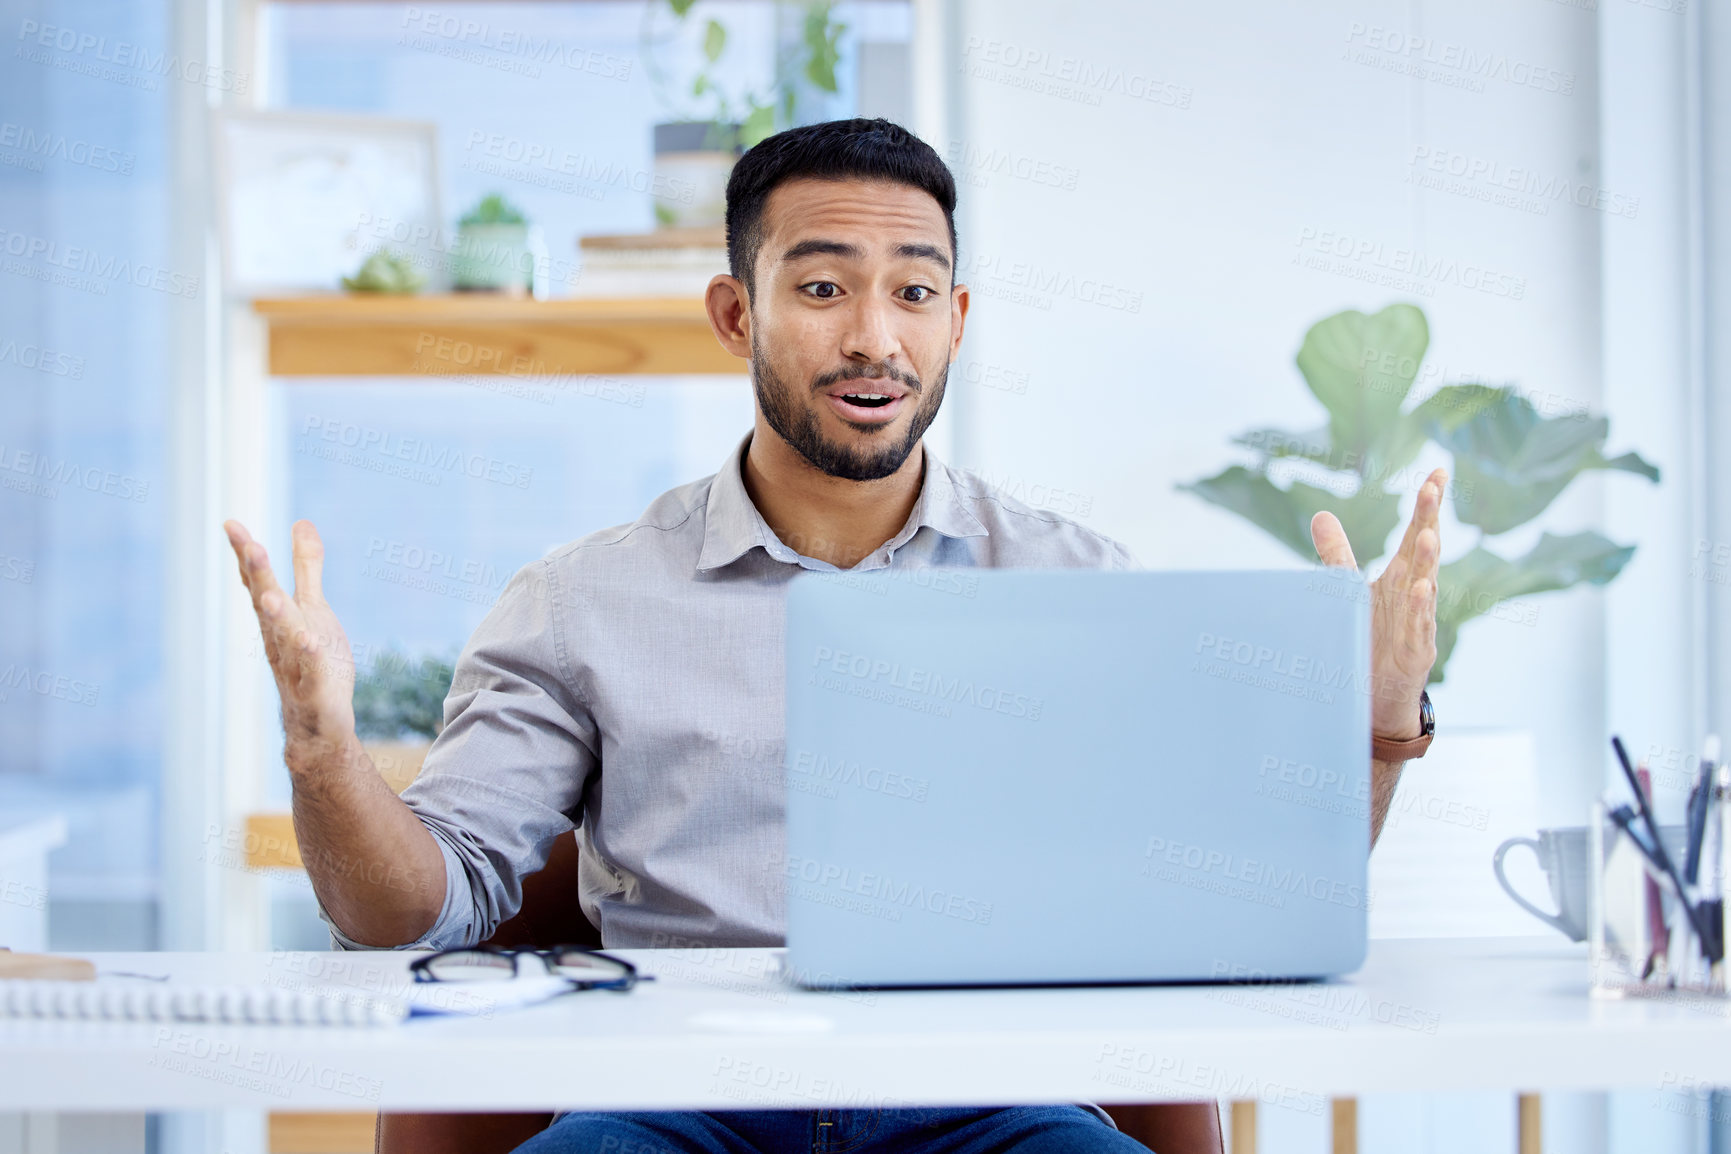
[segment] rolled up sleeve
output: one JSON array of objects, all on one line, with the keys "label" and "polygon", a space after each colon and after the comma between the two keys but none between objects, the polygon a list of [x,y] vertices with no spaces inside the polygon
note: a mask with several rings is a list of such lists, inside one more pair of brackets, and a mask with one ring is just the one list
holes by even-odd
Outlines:
[{"label": "rolled up sleeve", "polygon": [[[437,841],[446,869],[446,895],[438,919],[420,939],[399,949],[447,948],[483,942],[522,905],[522,879],[544,867],[554,840],[579,824],[586,787],[599,766],[599,737],[591,710],[568,672],[569,617],[582,599],[548,560],[538,561],[517,572],[460,656],[444,707],[444,727],[429,752],[420,774],[401,796]],[[366,949],[348,938],[331,925],[333,941],[341,948]]]}]

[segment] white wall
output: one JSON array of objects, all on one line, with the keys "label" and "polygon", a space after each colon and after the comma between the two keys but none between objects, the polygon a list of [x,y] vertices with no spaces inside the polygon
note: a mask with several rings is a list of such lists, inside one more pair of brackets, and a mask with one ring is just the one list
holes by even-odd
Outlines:
[{"label": "white wall", "polygon": [[[1688,230],[1680,4],[1656,0],[1318,0],[1207,5],[1029,0],[953,0],[950,130],[942,144],[962,179],[962,268],[975,288],[974,317],[953,388],[955,457],[1015,485],[1067,490],[1093,525],[1126,541],[1149,567],[1289,566],[1295,559],[1250,525],[1173,488],[1240,460],[1227,438],[1257,425],[1309,428],[1323,419],[1292,363],[1305,328],[1334,311],[1410,300],[1426,309],[1441,379],[1513,383],[1555,403],[1610,412],[1612,452],[1636,448],[1666,472],[1660,489],[1623,474],[1580,479],[1531,531],[1492,546],[1512,556],[1539,536],[1593,528],[1639,546],[1628,590],[1544,595],[1535,626],[1481,619],[1467,626],[1436,701],[1443,732],[1474,727],[1530,730],[1536,755],[1539,824],[1578,824],[1605,781],[1604,735],[1613,719],[1638,747],[1694,743],[1690,630],[1684,529],[1692,523],[1686,338]],[[1447,283],[1387,287],[1299,265],[1308,229],[1492,268],[1522,285],[1519,301]],[[1364,1102],[1360,1130],[1389,1150],[1457,1149],[1460,1126],[1483,1128],[1471,1148],[1512,1149],[1511,1098],[1467,1102],[1416,1096]],[[1408,174],[1424,149],[1531,171],[1541,185],[1570,180],[1629,215],[1548,199],[1522,205],[1414,186]],[[1546,1150],[1640,1149],[1622,1133],[1652,1122],[1648,1095],[1547,1095]],[[1417,78],[1398,69],[1413,58],[1386,50],[1395,36],[1429,38],[1431,59],[1488,54],[1541,88],[1488,78],[1476,89],[1446,63]],[[1142,294],[1134,312],[1035,289],[1033,305],[1006,295],[1027,285],[1014,265]],[[1642,103],[1631,115],[1602,119],[1601,66]],[[1278,1153],[1325,1148],[1320,1137],[1266,1131],[1265,1148]],[[973,166],[1006,151],[1032,164],[1033,180]],[[1444,559],[1469,549],[1475,533],[1444,519]],[[1616,636],[1638,661],[1607,668],[1607,634]],[[984,365],[1025,392],[970,385]],[[1605,284],[1606,256],[1621,260],[1617,283]],[[1679,1132],[1650,1148],[1691,1149]],[[1721,504],[1712,539],[1731,539]],[[1620,361],[1609,391],[1605,355]]]},{"label": "white wall", "polygon": [[[963,267],[975,289],[974,316],[956,381],[958,458],[995,474],[1091,497],[1090,523],[1124,540],[1152,567],[1288,566],[1297,562],[1256,528],[1172,488],[1241,459],[1227,438],[1257,424],[1309,428],[1323,417],[1292,363],[1307,326],[1343,307],[1374,311],[1398,299],[1419,302],[1432,322],[1431,363],[1450,381],[1472,376],[1600,407],[1599,250],[1602,213],[1548,200],[1542,214],[1409,184],[1415,149],[1445,150],[1554,178],[1598,185],[1595,13],[1560,2],[1254,2],[1227,6],[960,0],[955,130],[945,146],[963,179]],[[1530,727],[1539,759],[1540,819],[1550,825],[1580,822],[1602,766],[1603,622],[1600,593],[1583,591],[1543,597],[1535,626],[1483,619],[1467,626],[1436,703],[1443,727]],[[1421,295],[1300,266],[1307,229],[1480,265],[1519,280],[1521,300],[1434,282]],[[1534,69],[1561,93],[1487,78],[1479,91],[1403,75],[1353,57],[1400,63],[1399,54],[1370,49],[1371,29],[1430,38],[1434,50],[1502,55],[1523,78]],[[1045,307],[1003,299],[1017,262],[1142,294],[1135,312],[1047,292]],[[1645,485],[1623,475],[1579,481],[1541,522],[1558,533],[1598,526],[1604,485]],[[1072,189],[970,168],[968,160],[998,149],[1048,163]],[[970,362],[1028,374],[1023,394],[966,384]],[[1067,68],[1107,73],[1106,81],[1041,91]],[[1445,560],[1469,548],[1473,533],[1444,522]],[[1628,419],[1612,413],[1612,447],[1623,448]],[[1509,553],[1537,538],[1537,529],[1502,546]]]}]

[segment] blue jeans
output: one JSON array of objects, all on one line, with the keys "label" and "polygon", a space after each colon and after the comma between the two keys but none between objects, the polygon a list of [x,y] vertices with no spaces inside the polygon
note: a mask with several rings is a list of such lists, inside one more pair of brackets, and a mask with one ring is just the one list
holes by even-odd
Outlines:
[{"label": "blue jeans", "polygon": [[560,1117],[549,1129],[518,1148],[517,1154],[899,1154],[905,1150],[934,1154],[1147,1154],[1146,1148],[1077,1105],[998,1108],[932,1108],[804,1110],[752,1110],[704,1112],[574,1112]]}]

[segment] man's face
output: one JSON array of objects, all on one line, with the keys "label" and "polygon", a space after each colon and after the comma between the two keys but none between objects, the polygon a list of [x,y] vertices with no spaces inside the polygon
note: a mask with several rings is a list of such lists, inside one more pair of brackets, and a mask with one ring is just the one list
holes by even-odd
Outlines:
[{"label": "man's face", "polygon": [[769,425],[813,466],[827,474],[849,480],[876,480],[897,471],[937,415],[966,307],[966,292],[952,290],[952,256],[948,226],[939,203],[923,190],[895,183],[801,179],[776,187],[765,204],[763,243],[756,260],[756,286],[751,298],[751,369],[757,402]]}]

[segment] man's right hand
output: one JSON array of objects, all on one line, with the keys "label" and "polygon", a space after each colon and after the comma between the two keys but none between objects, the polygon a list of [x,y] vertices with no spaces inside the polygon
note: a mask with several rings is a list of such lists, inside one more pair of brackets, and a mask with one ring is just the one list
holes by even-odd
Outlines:
[{"label": "man's right hand", "polygon": [[279,690],[286,741],[285,758],[292,773],[337,753],[356,740],[353,707],[355,667],[346,635],[322,593],[323,545],[310,521],[299,520],[291,527],[295,592],[291,598],[277,584],[264,546],[253,539],[242,524],[231,520],[223,524],[259,621],[265,651]]},{"label": "man's right hand", "polygon": [[235,520],[224,524],[251,597],[282,704],[286,759],[293,787],[294,822],[301,853],[316,895],[334,923],[353,940],[367,946],[396,946],[416,941],[434,925],[445,898],[445,866],[434,836],[384,781],[356,737],[353,705],[355,666],[345,634],[322,594],[323,544],[311,523],[302,519],[292,526],[294,597],[284,594],[273,576],[265,549]]}]

